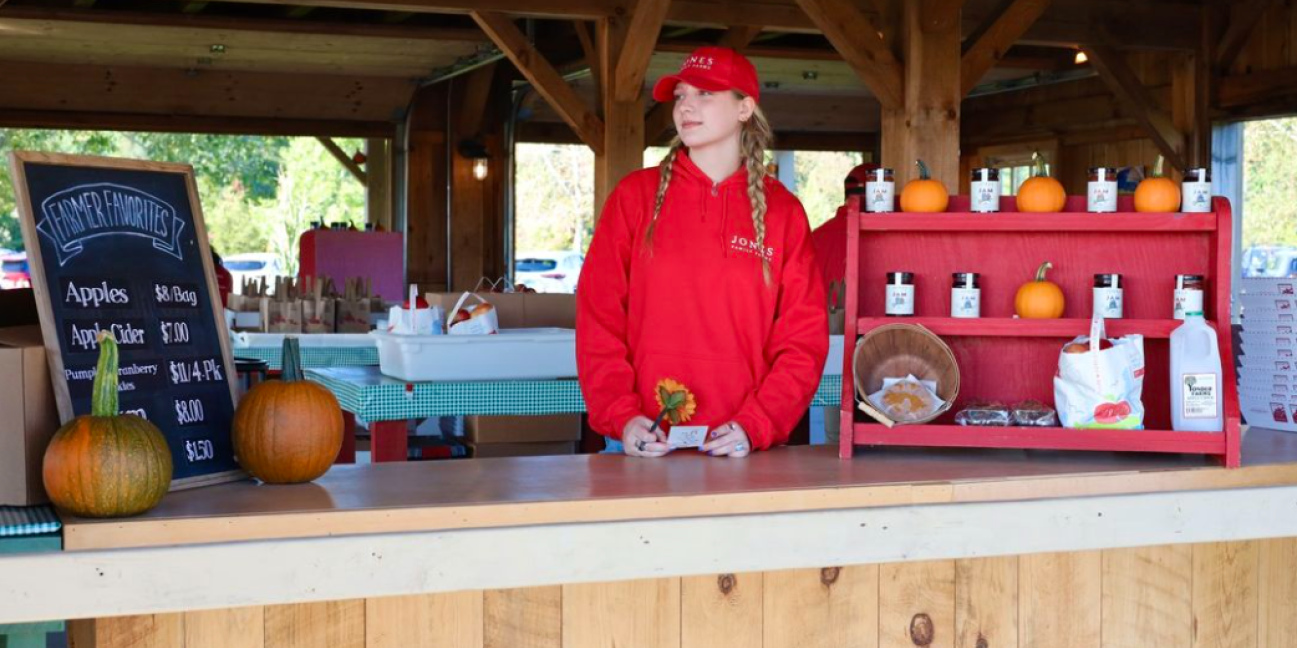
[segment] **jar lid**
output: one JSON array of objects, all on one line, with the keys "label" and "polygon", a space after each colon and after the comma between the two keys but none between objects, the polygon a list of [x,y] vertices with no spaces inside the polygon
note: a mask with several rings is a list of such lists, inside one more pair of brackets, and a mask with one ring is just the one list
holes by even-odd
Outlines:
[{"label": "jar lid", "polygon": [[984,174],[984,171],[987,177],[998,177],[1000,169],[995,168],[986,167],[982,168],[976,168],[971,171],[971,177],[975,179]]},{"label": "jar lid", "polygon": [[1210,181],[1210,170],[1206,168],[1192,168],[1186,170],[1184,176],[1186,181],[1192,179],[1198,181]]},{"label": "jar lid", "polygon": [[957,272],[952,274],[954,287],[977,287],[980,279],[980,274],[973,272]]},{"label": "jar lid", "polygon": [[976,279],[980,278],[980,274],[973,272],[956,272],[952,273],[952,277],[957,280],[960,279]]},{"label": "jar lid", "polygon": [[1120,274],[1112,273],[1107,273],[1103,274],[1094,274],[1095,287],[1100,287],[1119,288],[1123,287]]},{"label": "jar lid", "polygon": [[1201,281],[1205,279],[1204,275],[1196,274],[1176,274],[1177,279],[1190,280],[1190,281],[1194,280]]},{"label": "jar lid", "polygon": [[1104,171],[1111,174],[1116,175],[1116,167],[1092,167],[1089,169],[1090,173],[1094,173],[1100,171]]},{"label": "jar lid", "polygon": [[913,283],[914,275],[912,272],[888,272],[887,277],[888,283],[893,285],[908,284]]},{"label": "jar lid", "polygon": [[868,178],[873,179],[883,179],[887,176],[890,176],[894,174],[893,169],[889,168],[880,167],[868,171]]}]

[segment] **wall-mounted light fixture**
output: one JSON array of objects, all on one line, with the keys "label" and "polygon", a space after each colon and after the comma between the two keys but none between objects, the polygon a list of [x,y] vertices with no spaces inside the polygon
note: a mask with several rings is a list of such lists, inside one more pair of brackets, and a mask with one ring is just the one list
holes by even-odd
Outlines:
[{"label": "wall-mounted light fixture", "polygon": [[460,155],[473,161],[473,174],[476,179],[480,181],[485,180],[489,172],[489,153],[486,147],[482,142],[475,140],[464,140],[459,143],[458,147],[458,151]]},{"label": "wall-mounted light fixture", "polygon": [[1074,62],[1077,66],[1088,62],[1088,55],[1082,50],[1078,49],[1075,54],[1074,58]]}]

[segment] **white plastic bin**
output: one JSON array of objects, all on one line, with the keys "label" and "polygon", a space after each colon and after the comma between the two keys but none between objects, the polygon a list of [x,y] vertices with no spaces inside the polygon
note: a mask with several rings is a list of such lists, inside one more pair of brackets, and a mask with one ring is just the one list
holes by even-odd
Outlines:
[{"label": "white plastic bin", "polygon": [[422,335],[396,335],[380,331],[371,332],[378,344],[380,370],[384,375],[407,381],[461,381],[576,378],[575,330],[549,328],[545,329],[505,329],[494,335]]}]

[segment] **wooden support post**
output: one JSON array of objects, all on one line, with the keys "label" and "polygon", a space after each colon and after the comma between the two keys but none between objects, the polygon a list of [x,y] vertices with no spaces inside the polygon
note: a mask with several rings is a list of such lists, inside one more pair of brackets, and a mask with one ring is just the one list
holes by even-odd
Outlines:
[{"label": "wooden support post", "polygon": [[961,62],[961,96],[966,96],[978,83],[982,77],[1002,60],[1009,49],[1036,21],[1050,5],[1050,0],[1008,0],[967,39]]},{"label": "wooden support post", "polygon": [[367,173],[366,192],[366,200],[367,222],[384,231],[392,231],[392,148],[390,139],[382,138],[368,138],[366,142]]},{"label": "wooden support post", "polygon": [[[585,60],[590,69],[596,97],[603,97],[602,80],[603,75],[599,65],[598,50],[589,26],[585,21],[573,21],[573,28],[581,45]],[[603,106],[598,106],[600,112]]]},{"label": "wooden support post", "polygon": [[407,281],[419,284],[422,290],[449,291],[447,255],[448,244],[447,169],[447,94],[450,84],[443,83],[422,88],[416,91],[409,110],[406,125],[406,222],[405,226],[407,271]]},{"label": "wooden support post", "polygon": [[633,16],[630,23],[615,66],[617,80],[613,97],[618,102],[633,102],[640,98],[647,68],[657,42],[671,0],[637,0]]},{"label": "wooden support post", "polygon": [[1109,46],[1091,44],[1082,46],[1091,63],[1128,113],[1141,124],[1167,161],[1175,168],[1182,171],[1186,168],[1185,155],[1185,139],[1183,133],[1177,129],[1170,116],[1159,108],[1150,96],[1148,91],[1130,66],[1121,52]]},{"label": "wooden support post", "polygon": [[905,57],[904,74],[904,102],[902,110],[884,108],[882,152],[884,166],[895,168],[898,184],[902,184],[917,175],[915,160],[924,159],[935,178],[943,183],[952,194],[959,189],[959,163],[961,85],[959,3],[946,0],[922,0],[905,3],[902,28]]},{"label": "wooden support post", "polygon": [[456,136],[461,140],[475,137],[480,134],[491,91],[496,67],[494,63],[481,67],[465,75],[466,82],[459,86],[459,96],[462,97],[461,106],[456,123]]},{"label": "wooden support post", "polygon": [[367,184],[366,172],[344,151],[331,138],[320,136],[316,138],[334,158],[347,169],[357,180],[363,184]]},{"label": "wooden support post", "polygon": [[604,110],[603,151],[596,151],[595,186],[595,217],[596,221],[608,196],[616,185],[625,175],[642,167],[645,144],[645,121],[644,102],[637,92],[634,100],[622,101],[617,97],[625,93],[618,90],[619,84],[634,83],[636,90],[642,86],[643,73],[638,74],[639,81],[622,76],[618,71],[625,45],[629,39],[630,22],[622,18],[606,18],[597,23],[597,43],[599,51],[600,67],[604,74],[602,81]]},{"label": "wooden support post", "polygon": [[[877,29],[859,8],[848,0],[797,0],[798,4],[824,34],[834,47],[879,100],[885,109],[903,107],[904,83],[901,66]],[[958,56],[958,21],[955,22],[956,52]],[[958,71],[958,58],[953,64]],[[906,2],[907,8],[914,2]]]},{"label": "wooden support post", "polygon": [[736,25],[730,27],[726,32],[719,40],[717,44],[722,47],[727,47],[741,52],[745,50],[760,33],[763,28],[759,26],[745,25]]},{"label": "wooden support post", "polygon": [[[604,122],[587,107],[573,89],[515,25],[510,17],[499,13],[474,11],[469,13],[491,40],[499,47],[537,91],[558,113],[561,117],[598,156],[604,152]],[[605,71],[614,68],[605,66]]]}]

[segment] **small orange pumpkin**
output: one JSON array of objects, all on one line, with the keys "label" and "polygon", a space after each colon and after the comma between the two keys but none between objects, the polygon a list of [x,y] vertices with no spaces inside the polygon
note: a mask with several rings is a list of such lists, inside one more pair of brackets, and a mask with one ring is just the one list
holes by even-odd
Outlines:
[{"label": "small orange pumpkin", "polygon": [[1022,285],[1017,292],[1015,300],[1015,311],[1020,318],[1029,319],[1056,319],[1061,317],[1065,308],[1065,299],[1062,290],[1055,284],[1046,280],[1046,272],[1052,268],[1052,263],[1046,262],[1039,267],[1034,281]]},{"label": "small orange pumpkin", "polygon": [[1163,175],[1164,157],[1159,154],[1151,176],[1142,180],[1137,187],[1134,196],[1134,204],[1137,212],[1176,212],[1180,210],[1181,194],[1180,188],[1171,180]]},{"label": "small orange pumpkin", "polygon": [[56,432],[45,452],[42,473],[45,489],[51,501],[58,507],[81,517],[122,517],[142,513],[157,505],[169,489],[173,471],[172,457],[165,438],[156,426],[140,416],[118,414],[118,351],[115,339],[109,332],[103,332],[98,337],[100,352],[93,382],[91,414],[77,417]]},{"label": "small orange pumpkin", "polygon": [[299,340],[291,337],[285,339],[283,346],[282,380],[261,382],[244,396],[237,407],[232,426],[234,450],[239,463],[253,476],[267,483],[300,483],[312,481],[324,474],[335,461],[342,446],[344,426],[341,409],[333,394],[318,384],[304,380],[301,368]]},{"label": "small orange pumpkin", "polygon": [[1049,213],[1062,211],[1066,203],[1066,193],[1061,183],[1047,174],[1043,158],[1038,153],[1033,153],[1034,172],[1032,177],[1028,179],[1019,187],[1016,199],[1018,211],[1032,213]]},{"label": "small orange pumpkin", "polygon": [[902,212],[927,213],[936,213],[943,212],[947,209],[949,198],[948,192],[942,183],[931,178],[928,168],[922,160],[915,160],[919,170],[919,177],[908,182],[903,189],[901,195],[901,208]]}]

